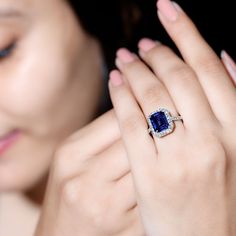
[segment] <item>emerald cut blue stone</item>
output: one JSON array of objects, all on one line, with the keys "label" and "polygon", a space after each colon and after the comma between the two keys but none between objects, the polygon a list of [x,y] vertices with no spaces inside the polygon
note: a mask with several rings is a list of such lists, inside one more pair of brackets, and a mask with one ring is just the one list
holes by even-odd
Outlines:
[{"label": "emerald cut blue stone", "polygon": [[149,118],[152,125],[154,131],[159,133],[160,132],[167,130],[169,127],[169,123],[165,114],[163,111],[158,111],[160,112],[157,112],[151,115],[150,118]]}]

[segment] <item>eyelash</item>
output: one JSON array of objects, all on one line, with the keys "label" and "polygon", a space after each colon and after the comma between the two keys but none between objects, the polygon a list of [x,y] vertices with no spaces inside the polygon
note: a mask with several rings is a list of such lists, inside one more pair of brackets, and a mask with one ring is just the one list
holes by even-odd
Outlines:
[{"label": "eyelash", "polygon": [[4,59],[10,56],[13,51],[15,47],[15,43],[11,43],[11,44],[4,48],[5,49],[0,50],[0,60],[3,59]]}]

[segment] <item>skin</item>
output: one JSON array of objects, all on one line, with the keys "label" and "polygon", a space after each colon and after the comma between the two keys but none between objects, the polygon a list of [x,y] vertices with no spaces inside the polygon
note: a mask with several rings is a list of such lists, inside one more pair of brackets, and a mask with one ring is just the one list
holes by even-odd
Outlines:
[{"label": "skin", "polygon": [[[18,192],[31,191],[33,196],[44,195],[44,186],[47,179],[48,169],[50,169],[49,180],[42,211],[35,235],[40,236],[66,235],[107,236],[114,235],[119,236],[146,235],[139,217],[134,187],[126,150],[123,143],[115,112],[109,112],[82,129],[71,135],[76,130],[88,123],[94,116],[100,95],[101,75],[101,54],[98,43],[84,32],[70,8],[63,1],[57,0],[27,0],[0,0],[0,9],[6,6],[17,6],[29,16],[27,21],[16,18],[0,20],[0,30],[4,30],[2,34],[3,42],[8,44],[7,40],[18,39],[17,47],[10,57],[1,61],[1,75],[4,79],[1,83],[0,90],[0,116],[4,129],[19,128],[23,131],[22,137],[13,148],[0,159],[0,185],[1,191],[13,190]],[[4,212],[9,212],[10,206],[13,213],[9,217],[9,221],[3,224],[4,235],[16,235],[20,232],[31,236],[38,218],[32,212],[32,206],[29,208],[29,199],[16,194],[15,198],[9,198],[3,202]],[[17,217],[15,211],[17,206],[24,206],[20,209],[21,215]],[[9,230],[13,224],[16,230],[13,234]],[[21,230],[25,227],[32,228],[32,232]],[[35,217],[35,222],[30,225],[31,216]],[[151,219],[156,219],[155,211],[151,214]],[[28,219],[22,220],[24,215],[29,215]],[[156,222],[150,226],[155,230]],[[19,219],[23,225],[18,228]],[[47,79],[46,86],[42,79]],[[15,217],[18,222],[12,222]],[[0,221],[5,218],[1,216]],[[145,182],[145,186],[150,185]],[[146,229],[150,230],[146,224]]]},{"label": "skin", "polygon": [[[144,235],[138,212],[127,160],[121,142],[116,142],[116,138],[119,132],[112,138],[105,118],[103,121],[74,133],[95,117],[102,94],[103,77],[102,70],[103,61],[99,43],[84,31],[69,5],[63,0],[0,0],[0,13],[13,8],[19,14],[0,14],[0,30],[1,34],[0,51],[7,52],[10,44],[16,44],[0,62],[1,79],[0,94],[0,132],[5,133],[13,129],[20,129],[21,135],[15,145],[0,157],[0,197],[1,211],[0,219],[1,233],[11,236],[19,235],[32,236],[36,227],[40,213],[42,214],[35,234],[50,235],[94,235],[115,235],[124,236],[132,234],[139,236]],[[114,147],[101,149],[101,144],[108,141],[114,143]],[[101,137],[104,127],[107,131],[103,141]],[[98,141],[92,145],[90,134]],[[112,171],[120,164],[119,172]],[[108,167],[104,171],[100,171],[100,166]],[[110,119],[114,126],[114,114]],[[46,193],[45,188],[48,181],[50,175]],[[116,207],[111,206],[115,200]],[[124,195],[123,191],[127,191],[128,195]],[[82,184],[79,189],[77,183]],[[77,199],[77,190],[80,194]]]},{"label": "skin", "polygon": [[[229,223],[226,218],[230,215],[233,219],[234,211],[225,208],[229,201],[231,206],[235,205],[233,200],[234,192],[226,199],[222,193],[226,187],[224,183],[224,160],[226,153],[218,138],[211,135],[218,126],[212,115],[213,122],[208,116],[209,108],[205,95],[196,79],[190,77],[187,86],[197,91],[188,91],[198,97],[192,101],[200,100],[204,115],[209,126],[209,131],[202,132],[200,137],[195,134],[197,126],[183,139],[184,131],[181,123],[177,124],[174,134],[162,140],[157,140],[158,158],[164,159],[157,166],[156,145],[148,134],[146,121],[136,101],[143,107],[146,115],[162,103],[170,106],[174,112],[174,107],[165,88],[154,74],[133,54],[126,50],[122,49],[117,52],[117,65],[120,70],[111,73],[110,91],[116,114],[112,111],[104,115],[68,139],[57,152],[50,176],[49,186],[45,201],[44,208],[36,232],[36,236],[59,235],[86,235],[90,236],[119,235],[171,235],[226,235]],[[167,73],[180,80],[177,69],[176,61],[187,71],[185,64],[179,59],[167,48],[150,40],[140,43],[140,55],[147,64],[157,71],[160,67]],[[218,64],[226,82],[226,87],[235,97],[235,90],[230,79],[216,55],[207,46],[202,52],[206,50],[207,62],[214,55],[214,62]],[[190,20],[182,15],[181,20],[189,27],[181,27],[186,30],[192,35],[197,35],[200,48],[207,45],[193,26]],[[234,143],[228,143],[229,159],[233,153]],[[219,215],[214,214],[216,201],[219,206]],[[215,175],[220,175],[220,186],[216,180]],[[191,158],[193,161],[188,165],[183,162]],[[231,125],[233,120],[231,112],[228,116]],[[206,216],[200,210],[203,206],[206,210]],[[205,142],[209,142],[210,148],[206,148]],[[176,31],[182,26],[175,24]],[[177,88],[177,92],[181,89],[181,82]],[[203,156],[210,160],[201,161]],[[234,186],[233,178],[228,181]],[[197,224],[190,224],[200,218]],[[173,141],[166,144],[165,139]],[[186,168],[195,167],[195,171]],[[188,107],[184,113],[189,114]],[[138,218],[141,212],[142,221]],[[94,186],[94,178],[98,184]],[[172,75],[169,71],[173,66]],[[162,58],[168,56],[168,61]],[[215,202],[211,196],[215,195]],[[231,130],[230,135],[235,133]],[[210,73],[209,78],[213,78]],[[229,226],[234,227],[233,223]],[[192,113],[189,118],[193,117]]]},{"label": "skin", "polygon": [[[64,1],[58,0],[43,1],[39,0],[0,0],[0,9],[2,13],[0,20],[0,30],[1,36],[0,49],[3,50],[10,45],[15,45],[8,55],[1,59],[0,66],[1,75],[0,98],[0,132],[4,133],[16,128],[22,131],[21,137],[14,146],[0,158],[0,191],[29,189],[36,185],[47,173],[54,152],[57,145],[70,134],[90,121],[95,115],[102,89],[101,54],[99,44],[84,32],[69,6]],[[4,14],[8,10],[20,13]]]},{"label": "skin", "polygon": [[222,60],[229,74],[232,78],[235,85],[236,85],[236,64],[233,59],[229,56],[227,52],[223,51],[221,54]]},{"label": "skin", "polygon": [[[32,235],[31,229],[35,226],[39,206],[32,205],[31,199],[40,203],[47,180],[48,171],[56,148],[68,136],[94,118],[96,114],[102,92],[102,55],[99,43],[85,32],[71,9],[65,1],[57,0],[0,0],[0,51],[5,52],[0,61],[1,80],[0,85],[0,133],[4,134],[13,129],[18,129],[22,132],[20,137],[13,147],[0,156],[0,204],[5,207],[1,213],[1,232],[5,235],[18,235],[19,231],[26,235]],[[17,217],[14,210],[20,208],[21,215]],[[32,199],[22,193],[31,192]]]},{"label": "skin", "polygon": [[[161,22],[175,43],[185,60],[180,59],[171,49],[166,46],[149,39],[142,39],[139,44],[139,54],[145,64],[135,55],[126,49],[118,50],[116,63],[119,69],[111,72],[110,90],[122,137],[130,164],[138,200],[138,204],[147,236],[161,235],[166,236],[181,235],[185,236],[196,235],[207,236],[211,235],[232,236],[236,234],[235,212],[236,206],[235,198],[236,192],[235,186],[236,168],[235,158],[236,146],[235,134],[236,106],[236,91],[233,82],[223,66],[221,61],[201,36],[192,22],[179,6],[174,5],[168,0],[158,0],[158,15]],[[174,132],[162,138],[152,137],[148,135],[146,117],[160,107],[169,109],[173,116],[181,115],[184,122],[177,122]]]},{"label": "skin", "polygon": [[72,236],[76,235],[97,236],[128,236],[133,235],[140,236],[144,236],[145,234],[139,215],[134,188],[129,165],[125,150],[122,142],[116,117],[113,111],[110,111],[76,133],[66,140],[56,154],[55,159],[50,174],[49,183],[40,220],[36,230],[35,236],[59,236],[68,235]]}]

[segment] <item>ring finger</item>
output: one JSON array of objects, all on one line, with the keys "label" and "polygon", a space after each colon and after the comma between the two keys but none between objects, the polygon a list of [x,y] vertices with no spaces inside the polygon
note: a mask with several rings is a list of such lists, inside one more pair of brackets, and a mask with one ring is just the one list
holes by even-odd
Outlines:
[{"label": "ring finger", "polygon": [[[117,53],[118,57],[116,63],[119,69],[120,69],[127,80],[135,97],[144,113],[147,118],[151,113],[160,108],[164,108],[170,111],[172,116],[178,116],[178,113],[176,109],[175,105],[170,96],[164,85],[156,77],[145,64],[140,61],[136,56],[125,49],[120,49]],[[183,134],[184,128],[182,122],[175,122],[176,128],[174,134],[166,136],[165,139],[158,139],[154,135],[154,139],[156,143],[158,150],[162,148],[163,144],[166,148],[166,144],[170,142],[175,142]]]}]

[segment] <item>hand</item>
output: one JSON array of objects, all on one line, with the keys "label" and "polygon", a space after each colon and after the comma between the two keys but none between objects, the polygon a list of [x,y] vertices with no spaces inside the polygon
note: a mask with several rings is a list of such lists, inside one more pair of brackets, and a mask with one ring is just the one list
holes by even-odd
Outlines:
[{"label": "hand", "polygon": [[[167,0],[158,0],[158,13],[160,20],[180,51],[184,59],[180,59],[170,48],[149,39],[144,39],[139,43],[140,55],[146,65],[136,56],[125,49],[118,50],[116,63],[120,71],[112,71],[109,85],[112,100],[119,123],[122,136],[130,163],[136,189],[141,214],[147,235],[159,236],[189,236],[193,235],[206,236],[236,235],[235,213],[236,209],[236,141],[235,137],[236,129],[235,123],[236,117],[236,90],[221,61],[201,36],[191,21],[179,6]],[[179,121],[175,122],[175,130],[163,138],[151,137],[148,132],[146,117],[159,108],[167,108],[174,117],[181,113],[183,123]]]},{"label": "hand", "polygon": [[79,235],[84,236],[143,236],[144,232],[143,227],[139,218],[133,184],[127,157],[120,138],[120,132],[113,112],[109,112],[98,119],[69,138],[56,153],[55,160],[51,170],[48,187],[41,217],[36,232],[35,236],[75,236]]}]

